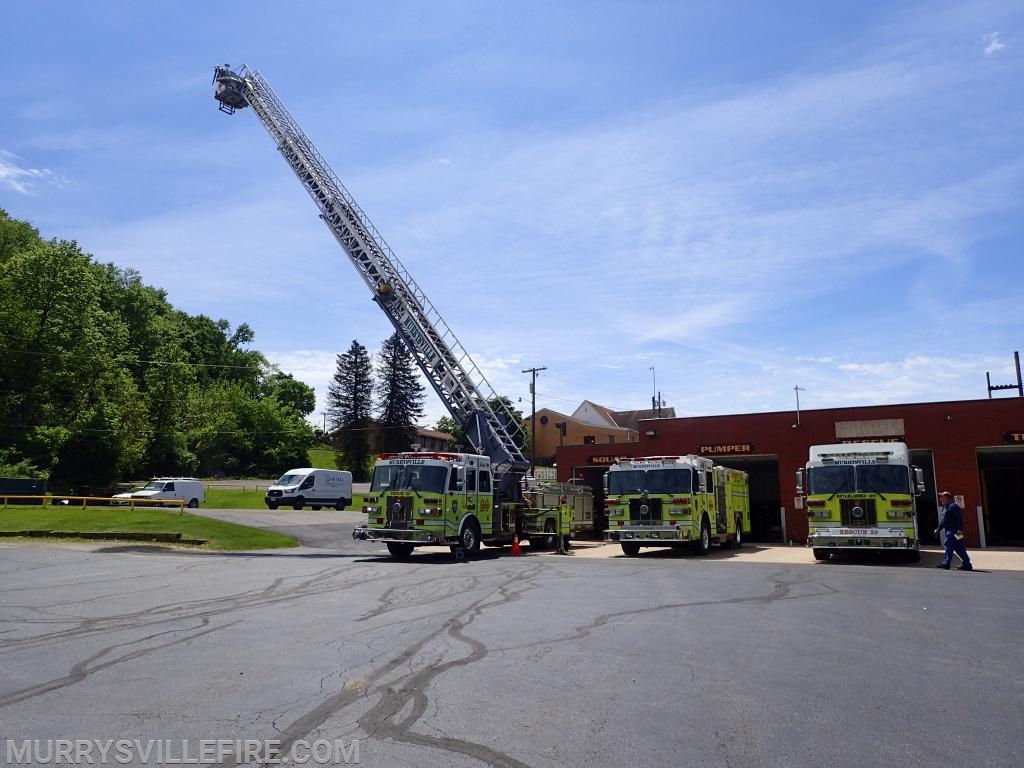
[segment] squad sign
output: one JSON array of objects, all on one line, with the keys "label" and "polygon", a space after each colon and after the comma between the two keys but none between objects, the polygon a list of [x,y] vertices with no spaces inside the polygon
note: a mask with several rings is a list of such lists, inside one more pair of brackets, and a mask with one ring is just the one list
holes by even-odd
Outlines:
[{"label": "squad sign", "polygon": [[590,465],[597,465],[606,466],[614,464],[621,458],[631,458],[617,455],[592,455],[587,458],[587,463]]},{"label": "squad sign", "polygon": [[1012,431],[1003,433],[1004,442],[1008,444],[1020,444],[1024,443],[1024,431]]}]

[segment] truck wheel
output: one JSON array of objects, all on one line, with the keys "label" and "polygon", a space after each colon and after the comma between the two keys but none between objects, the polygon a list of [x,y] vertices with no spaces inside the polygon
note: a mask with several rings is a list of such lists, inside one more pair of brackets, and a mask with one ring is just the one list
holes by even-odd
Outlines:
[{"label": "truck wheel", "polygon": [[700,537],[695,546],[697,554],[702,555],[706,555],[710,552],[711,544],[711,538],[710,525],[706,516],[704,517],[701,524]]},{"label": "truck wheel", "polygon": [[920,550],[916,549],[911,549],[906,554],[906,558],[908,562],[912,563],[916,563],[920,562],[921,555],[920,554]]},{"label": "truck wheel", "polygon": [[827,549],[823,548],[813,548],[812,551],[814,558],[819,561],[829,561],[831,553]]},{"label": "truck wheel", "polygon": [[470,518],[465,523],[460,534],[460,543],[465,553],[466,557],[474,557],[478,555],[480,551],[481,541],[479,528],[475,518]]},{"label": "truck wheel", "polygon": [[414,547],[412,544],[401,542],[388,542],[387,547],[390,555],[395,559],[402,560],[406,559],[412,554]]},{"label": "truck wheel", "polygon": [[736,528],[735,539],[733,543],[733,548],[738,549],[742,547],[742,534],[741,519],[737,517],[736,522]]},{"label": "truck wheel", "polygon": [[279,506],[275,503],[271,503],[269,502],[268,501],[267,506],[269,510],[276,510]]},{"label": "truck wheel", "polygon": [[305,503],[304,497],[300,496],[294,500],[293,505],[293,510],[302,510]]},{"label": "truck wheel", "polygon": [[187,504],[187,508],[199,508],[199,503],[198,499],[192,497]]},{"label": "truck wheel", "polygon": [[336,510],[341,511],[345,509],[348,505],[345,499],[341,498],[336,502],[335,507]]},{"label": "truck wheel", "polygon": [[635,557],[639,555],[640,549],[640,544],[633,542],[620,542],[622,550],[625,556],[630,557]]}]

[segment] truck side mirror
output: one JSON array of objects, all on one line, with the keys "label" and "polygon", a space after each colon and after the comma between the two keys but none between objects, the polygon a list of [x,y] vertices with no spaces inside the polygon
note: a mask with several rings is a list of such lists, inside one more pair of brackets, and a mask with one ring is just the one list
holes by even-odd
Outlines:
[{"label": "truck side mirror", "polygon": [[804,471],[801,469],[796,471],[796,491],[799,495],[804,493]]},{"label": "truck side mirror", "polygon": [[914,496],[920,496],[926,489],[924,478],[923,469],[916,467],[912,467],[914,478]]}]

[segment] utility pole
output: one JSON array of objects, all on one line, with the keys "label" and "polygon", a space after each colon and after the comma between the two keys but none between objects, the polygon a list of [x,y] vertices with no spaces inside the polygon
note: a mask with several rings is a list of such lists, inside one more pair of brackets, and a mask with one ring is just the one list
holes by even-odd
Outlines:
[{"label": "utility pole", "polygon": [[530,436],[531,446],[531,455],[530,474],[535,477],[536,453],[536,397],[535,386],[537,373],[546,369],[546,367],[535,367],[521,370],[522,373],[530,373],[532,376],[530,387],[531,399],[531,432]]},{"label": "utility pole", "polygon": [[796,423],[792,426],[796,427],[800,426],[800,415],[799,392],[802,391],[806,391],[797,385],[793,387],[796,395]]},{"label": "utility pole", "polygon": [[656,418],[656,411],[658,399],[657,396],[655,367],[651,365],[650,370],[652,374],[652,418]]}]

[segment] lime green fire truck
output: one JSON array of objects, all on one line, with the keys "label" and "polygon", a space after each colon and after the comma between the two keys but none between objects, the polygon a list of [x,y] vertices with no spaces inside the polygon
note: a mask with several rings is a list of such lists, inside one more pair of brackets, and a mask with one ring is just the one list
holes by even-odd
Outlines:
[{"label": "lime green fire truck", "polygon": [[606,539],[619,542],[625,555],[636,556],[642,547],[692,548],[700,554],[708,554],[712,543],[735,547],[741,547],[744,535],[750,533],[749,490],[748,474],[743,471],[715,465],[712,460],[695,455],[619,458],[604,475],[608,526],[605,532]]},{"label": "lime green fire truck", "polygon": [[499,547],[510,545],[518,538],[529,541],[532,549],[568,546],[573,509],[563,501],[549,507],[537,506],[530,493],[523,493],[520,501],[508,502],[496,501],[496,485],[490,457],[474,454],[439,452],[407,452],[381,455],[377,460],[362,510],[367,516],[366,524],[355,529],[353,538],[385,543],[393,558],[405,559],[419,546],[436,545],[448,546],[458,559],[477,555],[482,544]]},{"label": "lime green fire truck", "polygon": [[911,465],[906,444],[866,442],[810,446],[806,468],[797,471],[797,493],[804,498],[808,522],[808,544],[817,560],[828,560],[832,554],[855,551],[869,552],[900,551],[913,563],[920,560],[920,540],[917,526],[916,499],[925,489],[922,470]]}]

